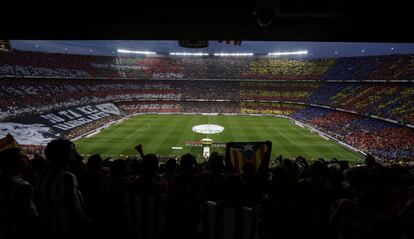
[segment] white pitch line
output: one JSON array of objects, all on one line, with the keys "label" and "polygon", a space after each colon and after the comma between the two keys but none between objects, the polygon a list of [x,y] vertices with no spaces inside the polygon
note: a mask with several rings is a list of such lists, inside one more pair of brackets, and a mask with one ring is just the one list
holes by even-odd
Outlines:
[{"label": "white pitch line", "polygon": [[288,140],[291,144],[295,145],[297,144],[293,142],[288,138],[290,137],[288,137],[282,133],[283,132],[277,130],[270,124],[269,123],[266,119],[264,119],[265,123],[271,128],[275,131],[279,133],[282,137]]}]

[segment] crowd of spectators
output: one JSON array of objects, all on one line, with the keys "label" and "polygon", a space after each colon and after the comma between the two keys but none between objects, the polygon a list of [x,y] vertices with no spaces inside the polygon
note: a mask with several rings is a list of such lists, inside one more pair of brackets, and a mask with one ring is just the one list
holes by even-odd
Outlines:
[{"label": "crowd of spectators", "polygon": [[86,77],[90,77],[90,75],[84,71],[72,69],[61,69],[55,68],[53,69],[40,67],[24,66],[20,66],[2,65],[4,66],[0,66],[0,75],[21,76],[25,76],[34,77],[38,76],[43,77],[52,77],[56,76],[63,77],[80,77],[78,78]]},{"label": "crowd of spectators", "polygon": [[306,83],[292,82],[240,82],[240,100],[262,100],[285,101],[302,102],[306,102],[309,97],[318,89],[320,84],[315,82]]},{"label": "crowd of spectators", "polygon": [[86,80],[64,79],[16,79],[0,79],[1,83],[0,88],[0,119],[6,119],[15,118],[19,116],[36,114],[54,110],[55,109],[85,104],[144,99],[180,99],[181,95],[176,88],[171,88],[168,83],[164,83],[148,81],[139,82],[135,81],[127,81],[121,82],[113,80]]},{"label": "crowd of spectators", "polygon": [[341,80],[345,81],[350,80],[363,80],[367,79],[370,74],[381,66],[385,62],[386,62],[389,56],[369,56],[367,57],[349,57],[337,58],[335,64],[327,72],[322,78],[324,80]]},{"label": "crowd of spectators", "polygon": [[117,57],[50,53],[20,51],[16,50],[11,52],[2,52],[0,56],[0,75],[32,76],[67,77],[94,78],[98,77],[113,78],[168,79],[249,79],[272,80],[339,80],[343,81],[352,80],[413,80],[413,74],[414,55],[401,55],[354,57],[315,59],[276,58],[260,56],[252,57],[196,57],[162,56]]},{"label": "crowd of spectators", "polygon": [[239,113],[240,111],[240,104],[241,103],[232,101],[231,102],[227,102],[205,101],[184,101],[186,102],[182,102],[182,106],[183,112],[200,113]]},{"label": "crowd of spectators", "polygon": [[241,102],[240,104],[241,109],[240,110],[241,113],[250,114],[263,114],[284,115],[290,115],[296,113],[306,107],[302,105],[292,104],[277,103],[263,102]]},{"label": "crowd of spectators", "polygon": [[236,81],[203,81],[197,80],[199,81],[190,81],[176,82],[175,85],[179,88],[182,93],[182,98],[187,99],[221,99],[232,100],[234,101],[239,100],[240,88],[240,82]]},{"label": "crowd of spectators", "polygon": [[174,113],[178,112],[183,113],[245,113],[240,108],[242,107],[239,102],[231,101],[205,101],[187,100],[185,101],[143,101],[123,102],[118,104],[119,107],[125,110],[130,114],[139,113]]},{"label": "crowd of spectators", "polygon": [[369,76],[369,80],[385,80],[383,79],[390,80],[414,80],[414,55],[394,55],[387,58],[387,61],[383,63],[380,67],[372,71],[372,72]]},{"label": "crowd of spectators", "polygon": [[393,164],[386,166],[379,163],[369,154],[366,158],[366,165],[353,167],[345,161],[327,161],[320,159],[311,163],[299,156],[294,160],[278,157],[270,164],[265,162],[256,170],[254,164],[248,161],[244,164],[242,173],[235,173],[231,165],[219,154],[213,152],[207,163],[199,164],[191,154],[184,154],[178,160],[170,159],[164,164],[153,154],[144,154],[141,144],[135,147],[140,155],[139,159],[102,159],[100,155],[93,155],[85,159],[77,153],[75,146],[71,141],[61,139],[50,142],[45,149],[45,158],[39,156],[29,161],[19,149],[11,148],[1,152],[0,177],[0,238],[92,238],[143,238],[154,239],[167,237],[190,239],[219,238],[292,238],[349,239],[353,238],[398,239],[413,238],[414,204],[413,192],[414,180],[414,167],[407,165]]},{"label": "crowd of spectators", "polygon": [[107,126],[110,123],[120,119],[125,116],[123,115],[118,115],[120,116],[115,115],[111,115],[100,119],[80,126],[72,129],[68,130],[63,136],[69,139],[73,139],[91,132],[101,127]]},{"label": "crowd of spectators", "polygon": [[250,61],[249,69],[243,76],[244,78],[251,79],[263,79],[286,80],[320,80],[322,76],[335,63],[335,59],[326,59],[308,60],[286,59],[258,58],[257,59]]},{"label": "crowd of spectators", "polygon": [[349,87],[353,87],[354,83],[341,83],[329,82],[331,83],[320,84],[319,88],[316,89],[311,96],[307,99],[306,98],[306,102],[315,104],[320,105],[329,105],[330,100],[332,97],[345,90]]},{"label": "crowd of spectators", "polygon": [[112,70],[95,67],[96,64],[116,64],[116,58],[112,57],[86,55],[64,54],[56,53],[34,52],[14,50],[10,52],[0,52],[0,75],[31,76],[42,76],[65,77],[107,77],[111,78],[115,77],[119,77],[119,73],[117,69]]},{"label": "crowd of spectators", "polygon": [[414,96],[414,85],[411,83],[337,83],[332,82],[322,84],[303,102],[319,105],[342,109],[355,112],[364,115],[372,115],[387,119],[395,120],[401,123],[413,124],[414,112],[413,102]]},{"label": "crowd of spectators", "polygon": [[125,110],[130,114],[141,113],[147,113],[152,112],[150,113],[171,112],[169,113],[176,112],[182,112],[182,108],[181,103],[180,101],[129,101],[127,102],[122,102],[118,104],[119,107]]},{"label": "crowd of spectators", "polygon": [[395,161],[399,160],[408,161],[414,159],[414,129],[376,119],[363,117],[358,115],[326,109],[314,107],[309,107],[291,116],[295,119],[308,124],[327,133],[352,146],[363,151],[374,155],[386,161]]},{"label": "crowd of spectators", "polygon": [[[404,158],[414,158],[411,145],[412,129],[393,125],[384,129],[380,127],[382,121],[371,119],[362,124],[363,115],[371,115],[393,120],[406,124],[414,125],[414,84],[409,82],[366,83],[349,81],[380,80],[412,80],[414,69],[414,55],[404,55],[355,57],[303,60],[305,59],[277,59],[269,57],[180,57],[176,56],[130,57],[113,57],[33,52],[14,51],[0,53],[0,76],[15,76],[0,78],[0,120],[11,120],[21,117],[80,105],[109,102],[118,104],[130,113],[161,112],[238,113],[295,115],[298,120],[305,121],[330,133],[359,148],[379,156],[391,159]],[[290,102],[322,105],[354,112],[359,116],[323,109],[309,108],[296,104],[285,104]],[[409,140],[400,140],[399,135],[405,135]],[[332,80],[344,82],[323,82]],[[78,132],[89,130],[85,127]],[[140,78],[135,80],[127,78]],[[72,136],[80,134],[75,132]],[[101,77],[109,79],[97,79]]]}]

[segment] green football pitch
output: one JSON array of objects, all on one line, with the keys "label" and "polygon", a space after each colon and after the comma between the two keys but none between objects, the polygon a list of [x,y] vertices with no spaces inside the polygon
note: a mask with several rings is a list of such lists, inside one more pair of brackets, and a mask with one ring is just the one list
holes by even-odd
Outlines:
[{"label": "green football pitch", "polygon": [[[300,155],[309,160],[316,160],[317,158],[347,160],[353,162],[357,162],[363,159],[362,155],[355,153],[331,140],[324,139],[307,129],[297,126],[290,119],[267,116],[226,116],[222,115],[216,116],[194,115],[141,115],[126,120],[119,124],[110,126],[94,136],[77,140],[76,145],[79,152],[84,155],[99,154],[104,156],[121,157],[136,155],[134,148],[135,144],[142,144],[145,153],[154,153],[161,156],[180,156],[186,153],[191,153],[200,159],[202,155],[202,147],[185,146],[185,141],[198,141],[208,136],[191,131],[193,126],[204,124],[215,124],[224,127],[224,132],[208,135],[215,143],[264,141],[268,140],[272,142],[272,160],[279,155],[293,159]],[[212,148],[212,151],[225,152],[225,148]],[[182,147],[182,149],[172,149],[172,147]]]}]

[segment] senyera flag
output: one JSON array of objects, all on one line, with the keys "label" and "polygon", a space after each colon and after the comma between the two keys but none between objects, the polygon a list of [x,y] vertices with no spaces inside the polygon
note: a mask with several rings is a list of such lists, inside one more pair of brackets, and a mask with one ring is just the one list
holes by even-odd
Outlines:
[{"label": "senyera flag", "polygon": [[226,153],[225,158],[226,166],[230,168],[237,173],[242,173],[242,170],[245,163],[250,161],[254,166],[257,173],[261,166],[268,166],[270,159],[272,144],[270,141],[264,141],[262,142],[230,142],[226,144]]},{"label": "senyera flag", "polygon": [[11,134],[7,134],[4,138],[0,139],[0,151],[2,151],[9,148],[21,148],[21,147],[13,137]]}]

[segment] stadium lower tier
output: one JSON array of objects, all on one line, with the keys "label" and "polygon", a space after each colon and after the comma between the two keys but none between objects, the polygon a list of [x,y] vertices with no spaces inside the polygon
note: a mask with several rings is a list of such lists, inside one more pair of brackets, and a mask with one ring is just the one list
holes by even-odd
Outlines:
[{"label": "stadium lower tier", "polygon": [[[26,116],[7,121],[0,122],[1,130],[1,136],[11,133],[22,145],[42,145],[55,138],[64,136],[73,139],[90,134],[115,121],[121,120],[129,115],[144,113],[202,113],[261,114],[284,115],[308,125],[364,152],[372,154],[384,160],[395,160],[414,161],[414,129],[404,126],[387,122],[381,120],[335,110],[317,107],[308,107],[304,105],[269,102],[207,101],[153,101],[128,101],[124,102],[92,104],[63,108],[45,113]],[[36,151],[37,147],[28,147],[32,151]]]},{"label": "stadium lower tier", "polygon": [[[414,125],[414,83],[371,83],[349,82],[345,83],[323,82],[273,82],[251,81],[167,80],[130,80],[86,79],[35,79],[5,78],[0,80],[0,120],[18,118],[23,116],[44,113],[57,109],[92,103],[147,101],[147,108],[136,109],[131,103],[128,110],[172,112],[202,112],[209,111],[221,113],[239,112],[248,113],[254,113],[258,111],[268,110],[268,113],[277,114],[288,111],[294,113],[297,109],[275,109],[273,105],[267,106],[265,105],[280,102],[296,102],[323,106],[355,112],[364,115],[370,115],[397,121],[401,123]],[[205,101],[232,102],[261,102],[261,105],[222,103],[223,106],[215,107],[214,103],[210,106],[206,106],[206,103],[192,103],[200,100]],[[163,104],[161,109],[155,101],[168,101],[169,105]]]}]

